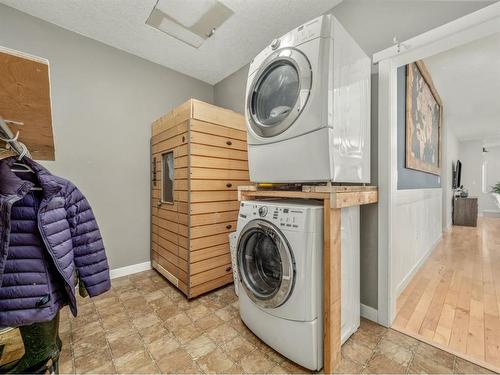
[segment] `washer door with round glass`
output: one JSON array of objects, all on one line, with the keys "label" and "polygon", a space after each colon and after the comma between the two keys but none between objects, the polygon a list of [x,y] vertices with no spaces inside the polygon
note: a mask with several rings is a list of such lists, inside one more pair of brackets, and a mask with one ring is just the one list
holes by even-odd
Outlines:
[{"label": "washer door with round glass", "polygon": [[282,133],[290,127],[300,115],[310,95],[312,76],[311,66],[306,56],[301,52],[292,48],[284,48],[273,53],[266,59],[257,73],[252,83],[247,100],[248,120],[253,131],[258,135],[264,137],[272,137]]},{"label": "washer door with round glass", "polygon": [[286,240],[277,227],[265,220],[255,219],[248,223],[243,229],[239,237],[237,254],[238,268],[241,283],[248,297],[260,307],[269,308],[276,308],[286,302],[292,292],[295,279],[295,264],[292,252]]}]

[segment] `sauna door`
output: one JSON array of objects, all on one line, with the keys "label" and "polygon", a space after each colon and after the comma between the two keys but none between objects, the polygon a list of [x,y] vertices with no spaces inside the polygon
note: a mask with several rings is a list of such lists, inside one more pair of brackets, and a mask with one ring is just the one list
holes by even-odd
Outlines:
[{"label": "sauna door", "polygon": [[186,133],[187,127],[178,126],[168,128],[152,137],[152,168],[151,172],[152,204],[152,265],[170,281],[185,293],[187,293],[188,260],[187,191],[187,156]]}]

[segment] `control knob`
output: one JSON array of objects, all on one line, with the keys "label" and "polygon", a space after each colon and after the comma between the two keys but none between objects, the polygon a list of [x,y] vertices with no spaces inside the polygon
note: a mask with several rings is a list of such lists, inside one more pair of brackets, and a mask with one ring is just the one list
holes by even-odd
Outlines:
[{"label": "control knob", "polygon": [[261,206],[258,210],[259,214],[261,217],[265,217],[267,215],[268,209],[266,206]]},{"label": "control knob", "polygon": [[276,50],[280,45],[280,39],[275,39],[271,42],[271,46],[272,50]]}]

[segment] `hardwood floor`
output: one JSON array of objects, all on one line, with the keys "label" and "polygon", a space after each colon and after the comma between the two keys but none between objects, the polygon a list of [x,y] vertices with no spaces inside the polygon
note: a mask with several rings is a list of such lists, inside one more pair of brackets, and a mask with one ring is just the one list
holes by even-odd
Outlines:
[{"label": "hardwood floor", "polygon": [[397,300],[397,314],[392,328],[444,349],[496,371],[500,373],[500,218],[480,218],[477,228],[455,226],[443,235],[443,239]]}]

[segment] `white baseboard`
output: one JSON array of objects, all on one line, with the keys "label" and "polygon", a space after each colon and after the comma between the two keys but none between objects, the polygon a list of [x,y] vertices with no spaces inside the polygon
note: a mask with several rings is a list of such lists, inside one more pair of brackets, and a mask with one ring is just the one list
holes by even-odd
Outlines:
[{"label": "white baseboard", "polygon": [[364,318],[372,321],[378,323],[378,310],[372,307],[367,305],[361,304],[360,307],[360,315]]},{"label": "white baseboard", "polygon": [[396,293],[395,298],[398,298],[408,285],[411,280],[416,273],[421,267],[423,264],[433,252],[438,245],[442,239],[442,233],[438,238],[428,250],[415,265],[411,270],[404,278],[396,288]]},{"label": "white baseboard", "polygon": [[119,268],[113,269],[110,271],[110,275],[111,279],[117,278],[144,271],[151,269],[151,263],[152,262],[148,261],[146,262],[140,263],[127,266]]}]

